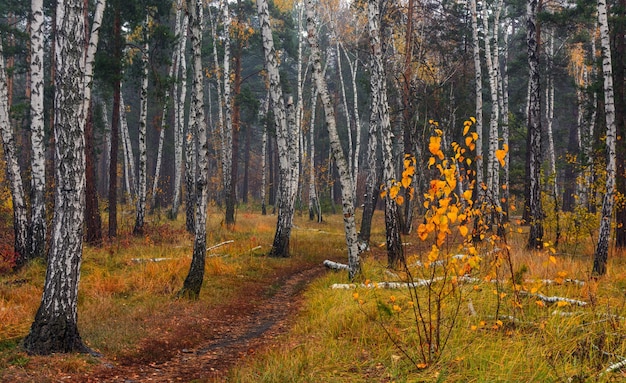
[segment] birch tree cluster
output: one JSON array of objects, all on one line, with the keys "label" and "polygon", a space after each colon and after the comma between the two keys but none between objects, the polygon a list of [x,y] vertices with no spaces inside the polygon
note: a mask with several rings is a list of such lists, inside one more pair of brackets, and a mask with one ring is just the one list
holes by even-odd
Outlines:
[{"label": "birch tree cluster", "polygon": [[[350,279],[360,274],[360,252],[368,248],[373,214],[379,209],[384,216],[389,267],[403,263],[402,235],[410,235],[426,212],[423,204],[433,173],[429,163],[434,143],[444,150],[465,137],[463,121],[475,119],[475,157],[467,166],[476,177],[456,183],[460,196],[474,183],[473,203],[495,205],[500,219],[515,219],[529,226],[528,251],[542,248],[546,242],[566,246],[588,231],[585,225],[599,229],[593,271],[603,276],[610,250],[626,246],[625,108],[623,8],[600,0],[596,3],[480,0],[453,2],[406,0],[235,0],[194,1],[190,0],[103,0],[54,4],[37,0],[30,3],[6,1],[0,7],[0,129],[4,153],[2,187],[10,196],[8,226],[12,228],[14,267],[21,267],[31,259],[60,252],[55,238],[70,228],[59,221],[76,214],[76,231],[92,245],[114,239],[124,227],[141,236],[154,215],[162,212],[172,219],[184,212],[187,230],[195,235],[196,247],[190,275],[181,294],[192,297],[199,295],[203,268],[208,204],[214,201],[227,228],[236,228],[240,204],[249,204],[265,214],[276,214],[276,233],[269,255],[280,257],[291,256],[289,240],[295,214],[305,214],[321,223],[325,214],[341,213],[344,219]],[[401,200],[387,192],[401,179],[405,158],[414,158],[414,174]],[[60,88],[73,78],[73,88]]]}]

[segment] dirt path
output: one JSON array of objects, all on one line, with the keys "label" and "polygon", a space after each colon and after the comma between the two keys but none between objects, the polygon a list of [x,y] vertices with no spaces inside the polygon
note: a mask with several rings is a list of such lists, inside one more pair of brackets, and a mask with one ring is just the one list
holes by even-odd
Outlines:
[{"label": "dirt path", "polygon": [[[146,382],[185,382],[192,381],[221,382],[231,367],[240,359],[276,342],[275,338],[289,329],[290,323],[301,304],[300,293],[312,280],[324,273],[324,268],[320,266],[279,276],[270,287],[263,290],[253,290],[235,304],[228,304],[219,308],[211,318],[201,318],[204,333],[196,335],[202,340],[190,348],[180,348],[172,347],[162,352],[168,357],[157,362],[149,362],[138,359],[122,361],[118,365],[104,359],[99,368],[87,375],[73,377],[76,381],[87,382],[121,382],[125,383]],[[168,347],[169,342],[165,341],[162,347]]]}]

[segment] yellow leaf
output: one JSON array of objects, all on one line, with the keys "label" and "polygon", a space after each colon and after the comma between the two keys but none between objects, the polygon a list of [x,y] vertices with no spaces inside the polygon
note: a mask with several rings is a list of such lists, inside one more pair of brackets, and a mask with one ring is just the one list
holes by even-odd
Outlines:
[{"label": "yellow leaf", "polygon": [[534,302],[536,303],[536,304],[541,307],[545,307],[545,303],[541,300],[538,300]]},{"label": "yellow leaf", "polygon": [[463,132],[463,136],[466,136],[469,131],[471,125],[469,124],[465,124]]},{"label": "yellow leaf", "polygon": [[403,187],[406,188],[408,188],[410,185],[412,181],[413,180],[409,177],[404,177],[401,182]]},{"label": "yellow leaf", "polygon": [[398,205],[402,205],[404,202],[404,197],[400,195],[398,195],[395,199],[395,200]]},{"label": "yellow leaf", "polygon": [[473,140],[471,136],[470,138],[469,136],[465,138],[465,142],[466,146],[468,146],[469,147]]},{"label": "yellow leaf", "polygon": [[459,231],[462,237],[463,235],[463,237],[467,236],[468,232],[468,229],[466,225],[463,225],[459,226]]},{"label": "yellow leaf", "polygon": [[433,165],[435,164],[436,160],[434,157],[430,157],[428,162],[428,166],[429,168]]},{"label": "yellow leaf", "polygon": [[441,143],[441,137],[430,137],[429,148],[430,153],[434,155],[438,155],[440,151]]},{"label": "yellow leaf", "polygon": [[557,262],[555,257],[551,255],[549,258],[549,261],[554,264],[558,263]]},{"label": "yellow leaf", "polygon": [[470,189],[463,191],[463,198],[468,201],[471,200],[472,196],[472,190]]},{"label": "yellow leaf", "polygon": [[495,155],[498,160],[500,164],[500,166],[504,167],[505,165],[505,163],[504,158],[505,158],[507,153],[506,152],[505,150],[496,150],[495,153]]},{"label": "yellow leaf", "polygon": [[569,306],[570,304],[569,302],[565,301],[558,301],[557,303],[557,307],[562,307]]},{"label": "yellow leaf", "polygon": [[424,369],[428,367],[428,364],[424,363],[419,363],[415,366],[419,369]]},{"label": "yellow leaf", "polygon": [[474,117],[470,117],[470,120],[473,122],[471,123],[476,123],[476,118]]}]

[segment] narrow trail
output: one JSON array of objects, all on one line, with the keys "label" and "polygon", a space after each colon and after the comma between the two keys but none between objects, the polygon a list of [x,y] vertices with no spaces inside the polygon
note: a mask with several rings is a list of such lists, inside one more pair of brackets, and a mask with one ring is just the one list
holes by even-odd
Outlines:
[{"label": "narrow trail", "polygon": [[[72,381],[83,382],[120,382],[124,383],[147,382],[187,382],[191,381],[214,382],[223,381],[229,369],[245,356],[253,354],[258,350],[275,344],[277,336],[286,333],[289,329],[291,322],[301,305],[301,293],[311,281],[323,274],[325,270],[321,265],[306,270],[294,272],[277,278],[274,284],[263,291],[252,291],[249,296],[243,297],[243,305],[226,305],[218,309],[212,318],[202,318],[203,328],[208,334],[197,334],[204,340],[192,348],[162,350],[170,357],[158,362],[143,362],[139,360],[132,360],[115,364],[104,359],[98,368],[86,375],[72,377]],[[247,307],[245,302],[258,302]]]}]

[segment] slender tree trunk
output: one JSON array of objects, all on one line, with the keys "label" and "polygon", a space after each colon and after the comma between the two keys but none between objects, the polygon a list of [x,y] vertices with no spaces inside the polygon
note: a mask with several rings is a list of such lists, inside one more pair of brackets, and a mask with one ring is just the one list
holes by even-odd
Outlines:
[{"label": "slender tree trunk", "polygon": [[[503,60],[501,81],[502,93],[502,134],[503,146],[509,147],[509,134],[510,130],[509,125],[509,88],[508,65],[509,46],[508,37],[508,22],[505,25],[505,33],[503,33],[503,47],[504,51],[502,55]],[[505,212],[504,219],[509,220],[510,186],[510,155],[505,160],[503,179],[503,211]]]},{"label": "slender tree trunk", "polygon": [[[187,78],[186,55],[186,50],[189,20],[187,14],[183,12],[180,41],[178,46],[179,66],[176,70],[175,80],[180,79],[180,85],[178,85],[178,81],[175,82],[174,93],[175,100],[174,105],[175,122],[174,141],[174,192],[170,217],[172,219],[176,219],[178,215],[178,211],[180,207],[180,200],[183,165],[184,129],[185,117],[185,106],[187,98]],[[180,93],[177,91],[180,86]]]},{"label": "slender tree trunk", "polygon": [[86,189],[85,216],[86,230],[85,241],[92,246],[100,246],[102,243],[102,223],[99,208],[95,167],[96,152],[94,147],[93,114],[92,108],[87,108],[88,118],[85,127],[85,167]]},{"label": "slender tree trunk", "polygon": [[31,176],[31,202],[30,251],[29,258],[43,258],[45,254],[47,225],[46,220],[46,212],[45,193],[46,187],[44,125],[44,71],[43,67],[44,57],[44,34],[43,29],[44,23],[43,0],[35,0],[31,1],[32,8],[32,19],[30,28],[31,42],[30,74],[31,78],[30,114],[31,118],[31,147],[32,151]]},{"label": "slender tree trunk", "polygon": [[230,40],[231,30],[231,19],[227,0],[222,0],[225,36],[224,43],[224,57],[223,61],[224,75],[224,125],[222,141],[222,154],[223,184],[224,199],[226,206],[226,212],[225,219],[227,226],[231,226],[235,224],[234,213],[235,196],[231,195],[234,185],[232,185],[233,159],[233,125],[232,120],[233,116],[232,111],[232,98],[230,70],[231,50],[231,44]]},{"label": "slender tree trunk", "polygon": [[203,0],[188,0],[188,8],[190,12],[191,36],[191,41],[193,52],[193,85],[192,104],[190,114],[194,115],[193,121],[194,125],[190,130],[197,136],[198,148],[198,181],[196,185],[198,198],[197,198],[194,247],[192,260],[189,271],[179,295],[197,299],[203,282],[204,274],[206,250],[206,230],[208,195],[208,165],[209,161],[206,123],[204,113],[204,106],[202,82],[203,78],[201,54],[202,38]]},{"label": "slender tree trunk", "polygon": [[348,249],[349,278],[352,280],[359,274],[361,270],[354,212],[354,201],[353,199],[354,189],[347,162],[345,158],[337,130],[335,117],[326,82],[323,73],[318,39],[315,26],[315,9],[313,3],[314,0],[306,0],[308,40],[311,48],[311,59],[313,67],[313,74],[315,81],[316,87],[321,98],[325,113],[326,124],[333,153],[339,174],[342,194],[342,208],[346,241]]},{"label": "slender tree trunk", "polygon": [[137,183],[136,183],[134,155],[126,117],[126,108],[122,89],[120,89],[120,130],[123,147],[124,168],[126,191],[127,195],[131,197],[135,194]]},{"label": "slender tree trunk", "polygon": [[55,80],[55,101],[56,108],[54,129],[56,145],[55,202],[52,238],[48,259],[48,264],[42,299],[29,333],[23,342],[27,352],[35,354],[48,354],[56,352],[86,352],[90,351],[83,343],[79,334],[77,323],[78,286],[82,254],[82,239],[84,215],[85,183],[84,128],[85,120],[82,114],[84,98],[83,78],[84,74],[84,27],[83,0],[70,0],[57,3],[57,33],[55,41],[56,48],[57,72]]},{"label": "slender tree trunk", "polygon": [[269,106],[269,92],[268,94],[262,103],[262,108],[261,108],[263,115],[262,150],[261,160],[262,176],[261,189],[261,193],[262,215],[267,215],[266,202],[266,196],[267,174],[267,158],[268,136],[267,127],[268,123],[267,121],[267,117]]},{"label": "slender tree trunk", "polygon": [[[378,106],[378,120],[381,137],[381,145],[383,161],[383,180],[387,191],[390,189],[395,178],[393,155],[393,146],[385,77],[385,69],[382,54],[382,45],[380,35],[380,13],[378,0],[368,0],[368,23],[370,38],[370,44],[372,52],[372,65],[377,68],[372,74],[372,81],[377,83],[375,88],[379,93],[380,100]],[[386,241],[389,267],[395,268],[404,260],[398,216],[398,207],[395,201],[390,197],[390,193],[386,193],[385,202],[385,215]],[[372,88],[372,93],[376,92]]]},{"label": "slender tree trunk", "polygon": [[616,132],[614,95],[612,73],[612,63],[611,56],[610,37],[607,13],[607,6],[605,0],[597,0],[598,12],[598,23],[600,30],[600,35],[602,54],[602,66],[604,82],[604,92],[606,128],[606,137],[605,141],[607,154],[606,183],[602,206],[600,226],[597,246],[594,254],[593,275],[600,276],[606,274],[606,267],[608,256],[611,222],[614,204],[616,169]]},{"label": "slender tree trunk", "polygon": [[[95,167],[95,163],[96,155],[94,147],[92,87],[93,87],[93,73],[95,58],[99,37],[99,33],[106,3],[106,0],[99,0],[97,3],[88,43],[86,47],[85,68],[85,72],[83,88],[85,93],[81,113],[85,121],[85,166],[86,188],[85,218],[86,220],[86,234],[85,239],[90,245],[99,246],[102,242],[102,225],[99,207]],[[84,19],[88,20],[87,7],[89,2],[85,2]],[[85,22],[86,32],[87,33],[88,26]]]},{"label": "slender tree trunk", "polygon": [[138,149],[139,153],[137,193],[136,218],[133,232],[136,236],[143,234],[144,228],[146,209],[147,187],[147,153],[146,140],[147,124],[148,94],[148,76],[149,54],[148,32],[150,21],[150,17],[147,13],[143,31],[142,76],[140,102],[140,115],[139,128]]},{"label": "slender tree trunk", "polygon": [[298,156],[299,152],[297,134],[295,130],[295,113],[293,109],[293,102],[289,102],[289,124],[285,115],[285,104],[281,84],[277,58],[273,40],[268,7],[266,0],[257,0],[257,6],[261,27],[266,69],[269,80],[271,101],[275,119],[279,159],[280,185],[278,189],[280,194],[279,200],[277,226],[272,248],[269,254],[276,257],[286,257],[290,255],[289,248],[289,243],[293,219],[298,177]]},{"label": "slender tree trunk", "polygon": [[541,191],[540,184],[542,156],[541,151],[541,95],[539,65],[538,59],[539,55],[538,51],[539,47],[537,33],[537,22],[538,0],[527,0],[527,39],[529,72],[529,91],[528,134],[528,160],[529,177],[527,181],[529,185],[528,211],[530,230],[527,246],[528,249],[541,249],[543,245],[543,215],[541,201]]},{"label": "slender tree trunk", "polygon": [[[474,190],[478,190],[478,195],[483,188],[479,186],[484,182],[483,167],[483,155],[482,150],[483,128],[483,118],[482,79],[482,70],[481,65],[478,26],[477,7],[476,0],[470,0],[469,2],[471,15],[473,50],[474,71],[475,77],[475,106],[476,119],[475,128],[478,135],[475,145],[475,155],[476,177],[475,182],[477,186]],[[475,199],[480,196],[476,195]]]},{"label": "slender tree trunk", "polygon": [[[152,193],[152,206],[153,210],[157,206],[159,189],[158,188],[162,163],[163,145],[164,143],[167,111],[170,98],[168,90],[165,93],[164,103],[161,121],[161,126],[159,136],[159,140],[155,170],[155,175],[153,180]],[[168,77],[173,80],[174,74],[174,70],[178,68],[179,49],[176,46],[172,53],[172,57],[168,72]],[[177,2],[175,21],[175,36],[179,36],[181,31],[182,12],[181,1],[179,0]],[[177,100],[176,93],[172,92],[173,94],[172,99],[176,102]],[[175,119],[175,125],[177,122],[175,117]]]},{"label": "slender tree trunk", "polygon": [[122,58],[121,41],[120,0],[116,0],[114,4],[115,13],[114,18],[113,32],[114,36],[114,47],[115,77],[113,85],[113,98],[110,147],[109,178],[108,203],[109,211],[108,233],[110,239],[117,236],[117,170],[118,160],[119,138],[120,104],[120,98],[121,88],[120,84],[121,74],[121,62]]},{"label": "slender tree trunk", "polygon": [[[17,157],[17,150],[13,130],[10,121],[9,89],[7,85],[7,73],[5,67],[5,62],[1,42],[0,45],[0,130],[2,137],[6,166],[7,177],[11,193],[13,207],[14,249],[17,255],[16,262],[16,267],[21,267],[29,260],[30,250],[28,244],[28,220],[24,189]],[[0,38],[2,34],[0,31]]]},{"label": "slender tree trunk", "polygon": [[[615,87],[614,91],[615,95],[616,141],[616,192],[622,196],[626,196],[626,125],[624,108],[626,108],[626,96],[624,84],[625,73],[624,66],[626,51],[626,46],[625,39],[626,27],[623,25],[626,18],[626,0],[620,0],[616,11],[619,11],[619,21],[614,23],[615,33],[615,52],[616,56],[614,60],[616,64],[614,68]],[[626,248],[626,202],[615,204],[615,214],[616,218],[615,231],[615,244],[616,248],[621,249]]]}]

